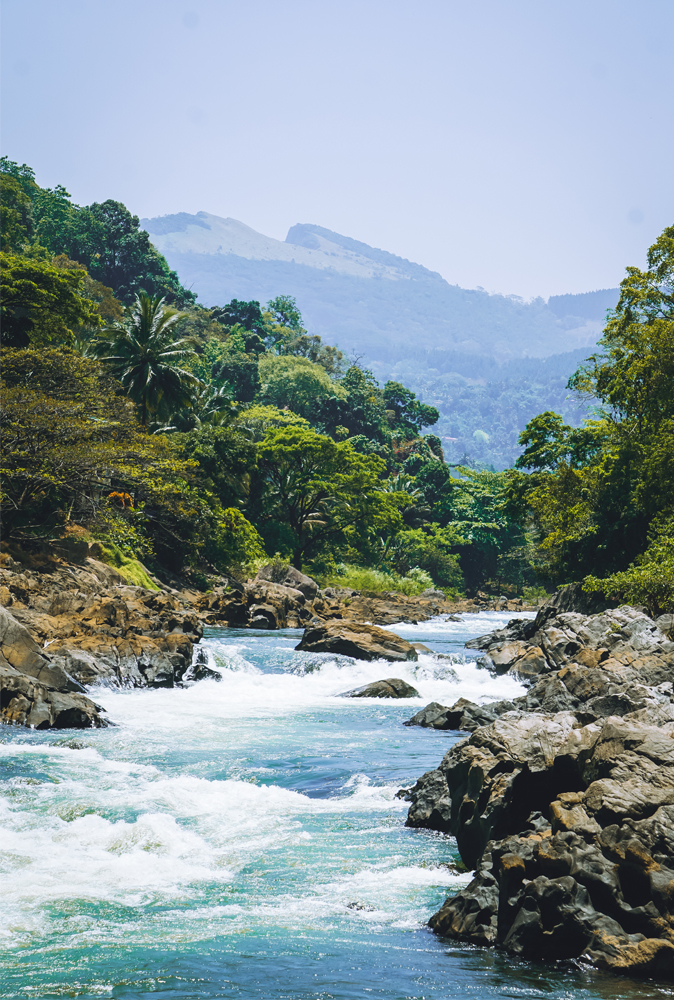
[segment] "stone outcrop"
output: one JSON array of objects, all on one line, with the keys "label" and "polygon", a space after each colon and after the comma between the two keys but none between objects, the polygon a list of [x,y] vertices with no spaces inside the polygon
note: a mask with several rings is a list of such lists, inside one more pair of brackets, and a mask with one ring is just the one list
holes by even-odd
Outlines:
[{"label": "stone outcrop", "polygon": [[419,693],[414,687],[403,680],[398,678],[387,678],[364,685],[360,687],[343,693],[340,697],[361,698],[380,698],[403,699],[418,697]]},{"label": "stone outcrop", "polygon": [[394,662],[418,660],[418,655],[412,644],[391,632],[373,625],[339,622],[330,622],[306,630],[301,641],[295,648],[301,650],[339,654],[365,660],[385,659]]},{"label": "stone outcrop", "polygon": [[[526,694],[514,702],[477,706],[465,701],[448,709],[435,703],[425,707],[410,723],[448,729],[447,722],[473,729],[471,737],[451,746],[438,768],[424,775],[405,795],[411,801],[407,824],[453,834],[465,865],[476,870],[472,883],[448,900],[430,922],[435,932],[474,944],[499,946],[525,958],[578,958],[617,972],[674,978],[674,652],[671,615],[654,622],[637,609],[623,607],[588,616],[547,607],[531,622],[513,622],[506,628],[469,644],[485,653],[483,665],[496,672],[514,671],[530,686]],[[494,718],[474,727],[478,710]],[[542,662],[537,670],[520,670],[535,657]]]},{"label": "stone outcrop", "polygon": [[457,701],[453,706],[447,707],[435,702],[429,704],[411,718],[402,724],[406,726],[417,726],[439,730],[464,731],[472,732],[480,726],[487,725],[495,720],[499,712],[514,708],[513,704],[509,702],[499,702],[496,708],[489,706],[480,706],[463,698]]},{"label": "stone outcrop", "polygon": [[80,728],[103,727],[108,724],[99,713],[104,710],[82,694],[83,687],[63,669],[62,665],[40,649],[26,628],[22,625],[4,608],[0,606],[0,721],[23,725],[38,729],[76,727]]}]

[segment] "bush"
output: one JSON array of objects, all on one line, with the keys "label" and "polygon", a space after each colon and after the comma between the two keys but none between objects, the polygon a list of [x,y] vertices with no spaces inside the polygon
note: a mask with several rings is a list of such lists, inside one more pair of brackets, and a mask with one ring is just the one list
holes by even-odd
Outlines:
[{"label": "bush", "polygon": [[338,564],[336,574],[322,578],[320,585],[350,588],[355,590],[368,591],[379,593],[388,592],[397,592],[410,596],[415,596],[434,586],[433,580],[428,573],[417,567],[410,570],[405,576],[373,569],[343,564]]},{"label": "bush", "polygon": [[605,596],[633,605],[645,605],[651,617],[657,617],[661,614],[674,611],[674,540],[671,524],[667,531],[654,538],[647,550],[632,563],[626,571],[616,573],[604,579],[588,576],[583,583],[583,590],[589,592],[602,592]]}]

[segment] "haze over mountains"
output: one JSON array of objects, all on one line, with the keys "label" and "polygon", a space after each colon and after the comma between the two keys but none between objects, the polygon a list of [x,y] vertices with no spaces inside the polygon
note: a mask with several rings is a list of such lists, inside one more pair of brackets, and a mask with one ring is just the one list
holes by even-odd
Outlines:
[{"label": "haze over mountains", "polygon": [[456,286],[423,266],[316,225],[294,224],[284,242],[263,235],[237,220],[200,212],[195,215],[180,213],[141,221],[153,242],[204,306],[222,305],[234,298],[264,302],[282,293],[295,296],[308,329],[370,367],[382,382],[392,377],[412,387],[425,402],[438,406],[442,416],[434,431],[441,435],[448,461],[469,459],[502,468],[512,463],[518,452],[517,435],[530,417],[549,407],[576,424],[585,413],[585,406],[567,397],[566,380],[599,339],[607,309],[617,304],[618,288],[532,300]]}]

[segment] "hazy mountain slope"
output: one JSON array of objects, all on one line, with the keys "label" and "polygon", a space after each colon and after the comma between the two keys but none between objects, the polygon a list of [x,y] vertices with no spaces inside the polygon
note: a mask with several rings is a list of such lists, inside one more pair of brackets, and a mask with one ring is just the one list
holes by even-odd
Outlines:
[{"label": "hazy mountain slope", "polygon": [[347,351],[383,361],[415,356],[419,349],[451,349],[469,354],[485,354],[503,359],[528,355],[540,357],[594,344],[602,327],[601,320],[557,314],[541,299],[526,303],[514,296],[492,295],[482,291],[461,289],[426,268],[318,226],[300,225],[292,227],[285,243],[262,235],[241,223],[202,212],[192,217],[185,213],[141,222],[186,286],[197,292],[204,305],[224,304],[232,298],[267,300],[279,294],[295,295],[309,329]]},{"label": "hazy mountain slope", "polygon": [[395,378],[414,390],[423,401],[437,406],[442,417],[433,429],[442,439],[448,462],[469,459],[499,468],[509,467],[520,452],[516,439],[528,420],[543,410],[554,409],[575,425],[584,417],[587,408],[565,390],[569,376],[592,349],[601,332],[606,309],[617,303],[618,289],[524,301],[515,296],[494,295],[453,285],[425,267],[318,226],[299,223],[290,229],[285,243],[265,236],[237,221],[200,212],[196,215],[182,213],[142,222],[185,286],[193,288],[204,305],[224,304],[234,298],[264,302],[280,294],[295,295],[308,328],[372,368],[380,382]]}]

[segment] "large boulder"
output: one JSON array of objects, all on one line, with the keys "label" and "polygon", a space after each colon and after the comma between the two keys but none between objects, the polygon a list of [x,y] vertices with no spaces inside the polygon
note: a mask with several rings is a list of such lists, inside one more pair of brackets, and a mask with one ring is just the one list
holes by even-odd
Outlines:
[{"label": "large boulder", "polygon": [[447,754],[439,769],[426,775],[413,804],[419,824],[456,833],[463,860],[478,871],[470,885],[448,900],[430,922],[435,932],[477,944],[496,944],[524,958],[578,958],[615,971],[674,978],[674,758],[674,722],[661,727],[615,718],[583,727],[571,716],[512,716],[478,731]]},{"label": "large boulder", "polygon": [[402,699],[418,697],[419,693],[414,687],[403,680],[398,678],[388,678],[367,684],[343,693],[341,697],[364,698],[387,698]]},{"label": "large boulder", "polygon": [[[674,647],[671,616],[652,621],[639,609],[621,607],[590,616],[546,607],[532,621],[514,620],[507,627],[468,643],[485,653],[482,664],[494,672],[513,670],[529,689],[516,700],[481,706],[462,700],[450,709],[431,703],[409,723],[440,728],[479,722],[479,712],[494,718],[477,726],[468,739],[453,745],[437,768],[423,775],[411,789],[400,791],[411,801],[407,825],[437,830],[455,836],[464,863],[477,871],[470,885],[448,900],[430,922],[435,932],[475,944],[499,946],[526,958],[577,958],[618,972],[674,978],[674,753]],[[529,659],[539,666],[528,672],[520,668]]]},{"label": "large boulder", "polygon": [[26,628],[4,608],[0,608],[0,721],[39,729],[104,727],[108,724],[100,715],[102,708],[80,693],[83,689],[64,669],[41,651]]},{"label": "large boulder", "polygon": [[467,731],[471,732],[481,726],[487,725],[495,720],[498,714],[514,708],[514,704],[507,702],[501,702],[496,705],[482,707],[462,697],[452,707],[447,707],[435,702],[431,703],[402,724],[406,726],[417,726],[439,730],[462,731]]},{"label": "large boulder", "polygon": [[292,566],[284,567],[280,570],[273,564],[268,564],[260,569],[257,575],[257,580],[265,581],[280,584],[302,593],[307,600],[313,601],[317,594],[319,589],[318,583]]},{"label": "large boulder", "polygon": [[301,650],[339,654],[365,660],[385,659],[394,662],[417,661],[418,655],[412,644],[393,633],[377,626],[336,621],[331,621],[319,626],[307,628],[300,643],[294,648]]}]

